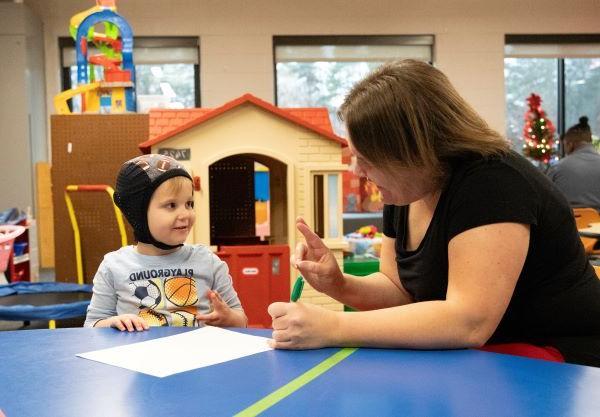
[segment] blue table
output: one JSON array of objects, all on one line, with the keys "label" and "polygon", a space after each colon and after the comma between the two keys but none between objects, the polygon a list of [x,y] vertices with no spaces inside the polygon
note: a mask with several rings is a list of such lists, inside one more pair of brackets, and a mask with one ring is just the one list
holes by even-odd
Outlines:
[{"label": "blue table", "polygon": [[[189,330],[182,328],[154,328],[143,333],[122,333],[112,329],[70,329],[0,332],[0,374],[3,383],[0,389],[0,407],[8,417],[42,416],[231,416],[245,409],[336,353],[339,349],[325,349],[309,351],[270,351],[230,362],[162,378],[158,378],[75,357],[77,353],[143,341]],[[445,351],[427,351],[359,349],[331,369],[267,409],[262,416],[531,416],[600,416],[600,369],[573,365],[555,363],[471,350]],[[266,330],[245,330],[252,334],[270,335]]]}]

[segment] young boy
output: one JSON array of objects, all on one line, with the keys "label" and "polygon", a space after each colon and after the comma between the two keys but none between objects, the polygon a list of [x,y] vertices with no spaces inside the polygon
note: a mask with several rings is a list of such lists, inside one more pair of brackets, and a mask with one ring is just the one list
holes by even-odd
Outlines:
[{"label": "young boy", "polygon": [[84,327],[114,327],[122,331],[146,330],[150,326],[197,326],[203,324],[228,327],[246,327],[247,319],[231,281],[227,265],[205,247],[198,245],[184,245],[185,241],[195,221],[192,177],[176,160],[166,156],[151,154],[137,157],[124,163],[118,174],[114,200],[133,228],[138,245],[124,247],[105,256],[94,278],[93,294]]}]

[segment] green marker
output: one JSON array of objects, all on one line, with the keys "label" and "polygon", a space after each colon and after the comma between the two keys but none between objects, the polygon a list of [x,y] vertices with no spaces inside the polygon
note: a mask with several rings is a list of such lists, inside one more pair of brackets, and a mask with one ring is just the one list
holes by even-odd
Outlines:
[{"label": "green marker", "polygon": [[295,302],[300,298],[304,285],[304,280],[302,276],[299,276],[296,280],[294,284],[291,296],[291,302]]}]

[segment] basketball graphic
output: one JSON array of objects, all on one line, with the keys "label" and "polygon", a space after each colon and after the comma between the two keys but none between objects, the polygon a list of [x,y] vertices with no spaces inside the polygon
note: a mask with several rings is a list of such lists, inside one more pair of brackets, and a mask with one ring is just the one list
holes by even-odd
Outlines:
[{"label": "basketball graphic", "polygon": [[159,285],[153,280],[145,280],[143,281],[136,281],[129,284],[132,288],[134,297],[135,297],[139,300],[140,306],[149,308],[153,309],[160,305],[162,298],[161,290]]},{"label": "basketball graphic", "polygon": [[167,326],[168,324],[166,317],[162,314],[146,308],[139,311],[138,316],[142,318],[147,322],[149,326]]},{"label": "basketball graphic", "polygon": [[187,307],[187,308],[179,310],[172,311],[171,314],[172,326],[194,327],[198,325],[195,316],[198,311],[196,307]]},{"label": "basketball graphic", "polygon": [[187,277],[172,277],[166,279],[164,282],[165,298],[174,305],[182,307],[195,305],[198,301],[195,279]]}]

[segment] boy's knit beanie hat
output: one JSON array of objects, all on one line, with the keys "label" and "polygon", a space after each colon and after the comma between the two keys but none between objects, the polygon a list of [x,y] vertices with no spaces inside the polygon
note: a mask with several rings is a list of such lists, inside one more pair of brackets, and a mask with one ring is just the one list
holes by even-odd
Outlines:
[{"label": "boy's knit beanie hat", "polygon": [[191,176],[182,165],[169,156],[156,154],[147,154],[131,159],[123,164],[117,176],[115,192],[113,198],[115,203],[121,210],[132,227],[137,241],[153,245],[161,249],[172,249],[182,245],[171,246],[155,240],[149,230],[147,213],[150,200],[153,193],[162,183],[171,178],[178,176],[183,176],[192,180]]}]

